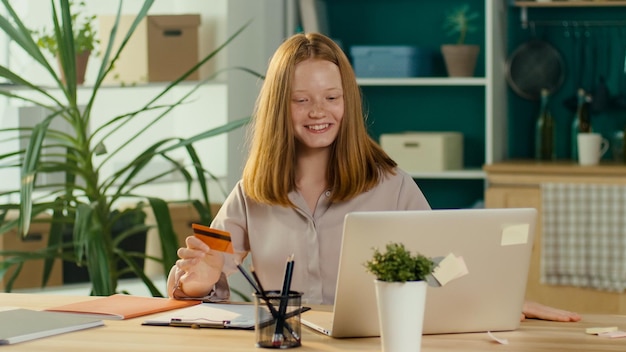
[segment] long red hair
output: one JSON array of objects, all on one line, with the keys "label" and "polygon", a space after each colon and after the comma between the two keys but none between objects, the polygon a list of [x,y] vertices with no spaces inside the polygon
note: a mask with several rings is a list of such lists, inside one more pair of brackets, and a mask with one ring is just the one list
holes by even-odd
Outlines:
[{"label": "long red hair", "polygon": [[330,202],[346,201],[376,186],[386,173],[393,173],[396,164],[367,133],[362,105],[361,92],[350,62],[340,47],[328,37],[318,33],[295,34],[281,44],[270,61],[265,80],[257,100],[250,131],[252,136],[250,152],[243,171],[243,182],[244,190],[251,199],[261,203],[273,205],[293,206],[287,194],[295,188],[296,148],[296,141],[291,120],[290,102],[295,66],[302,61],[313,58],[330,61],[338,66],[341,76],[344,99],[344,114],[337,138],[331,147],[331,154],[327,171],[327,182],[331,189]]}]

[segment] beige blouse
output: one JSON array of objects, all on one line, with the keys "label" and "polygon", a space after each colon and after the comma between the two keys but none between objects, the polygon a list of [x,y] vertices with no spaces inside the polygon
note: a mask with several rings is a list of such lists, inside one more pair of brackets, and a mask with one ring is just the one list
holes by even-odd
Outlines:
[{"label": "beige blouse", "polygon": [[[291,289],[303,292],[303,302],[309,304],[333,304],[335,291],[344,218],[347,213],[357,211],[401,210],[429,210],[430,206],[413,179],[402,170],[396,169],[396,175],[387,175],[378,186],[346,202],[331,204],[327,202],[332,190],[327,191],[319,198],[314,214],[309,211],[304,199],[297,191],[292,191],[288,196],[297,208],[259,204],[247,198],[240,181],[225,201],[210,227],[230,232],[236,254],[243,259],[249,252],[256,273],[265,290],[281,290],[287,256],[294,255],[294,270]],[[224,275],[208,300],[228,299],[229,291]],[[237,271],[234,259],[226,257],[224,272],[227,275]],[[172,271],[178,277],[183,274]]]}]

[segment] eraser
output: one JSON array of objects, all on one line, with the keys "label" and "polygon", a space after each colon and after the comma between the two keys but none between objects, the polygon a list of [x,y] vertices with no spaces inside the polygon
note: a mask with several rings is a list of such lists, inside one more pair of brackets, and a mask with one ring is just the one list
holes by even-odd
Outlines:
[{"label": "eraser", "polygon": [[224,231],[212,228],[204,225],[193,223],[192,226],[193,232],[195,237],[198,238],[208,245],[212,250],[215,250],[228,253],[234,253],[230,236],[229,232]]}]

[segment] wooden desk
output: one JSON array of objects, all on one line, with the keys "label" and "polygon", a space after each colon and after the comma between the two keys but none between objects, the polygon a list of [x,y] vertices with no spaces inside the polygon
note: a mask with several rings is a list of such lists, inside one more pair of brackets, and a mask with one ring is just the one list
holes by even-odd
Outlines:
[{"label": "wooden desk", "polygon": [[[200,329],[142,326],[141,323],[145,317],[126,320],[105,320],[105,326],[45,338],[6,346],[0,346],[0,352],[17,351],[57,351],[61,352],[84,351],[121,351],[170,352],[217,351],[221,352],[262,351],[254,346],[254,332],[249,331],[218,329]],[[499,332],[494,334],[498,337],[508,339],[511,344],[504,346],[491,341],[485,333],[424,336],[422,343],[422,352],[439,351],[465,351],[469,352],[498,351],[516,352],[527,351],[539,352],[544,351],[626,351],[626,338],[611,339],[585,334],[585,327],[617,326],[622,330],[626,330],[626,316],[608,315],[584,315],[582,323],[560,323],[530,320],[522,323],[520,329],[510,332]],[[302,332],[303,345],[293,351],[380,351],[381,347],[379,338],[332,339],[303,327]],[[77,301],[93,299],[95,297],[34,294],[0,293],[0,306],[15,306],[31,309],[41,309]]]}]

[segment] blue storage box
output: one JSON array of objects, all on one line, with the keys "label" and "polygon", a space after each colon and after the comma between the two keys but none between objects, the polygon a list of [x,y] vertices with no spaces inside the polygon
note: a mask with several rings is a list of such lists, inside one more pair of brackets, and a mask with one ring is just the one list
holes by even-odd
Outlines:
[{"label": "blue storage box", "polygon": [[432,54],[430,50],[411,46],[351,46],[350,53],[352,57],[355,73],[357,77],[411,77],[430,76],[432,72],[431,68]]}]

